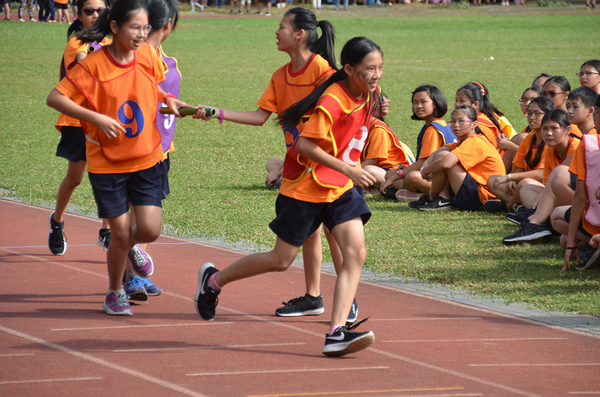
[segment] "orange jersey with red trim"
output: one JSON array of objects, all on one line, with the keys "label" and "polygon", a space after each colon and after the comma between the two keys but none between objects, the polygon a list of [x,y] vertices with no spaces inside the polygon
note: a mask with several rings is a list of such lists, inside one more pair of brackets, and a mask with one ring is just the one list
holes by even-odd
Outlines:
[{"label": "orange jersey with red trim", "polygon": [[582,132],[576,124],[570,124],[571,128],[572,134],[580,138],[584,135],[583,134]]},{"label": "orange jersey with red trim", "polygon": [[411,153],[407,153],[407,148],[397,138],[387,124],[380,120],[373,118],[369,128],[369,135],[365,146],[361,155],[361,163],[367,159],[372,159],[377,160],[376,166],[389,169],[394,168],[401,164],[408,166],[414,162],[414,158]]},{"label": "orange jersey with red trim", "polygon": [[158,99],[157,84],[164,79],[163,70],[159,59],[148,44],[144,43],[134,54],[134,58],[129,64],[120,64],[113,59],[106,47],[92,53],[73,68],[67,77],[56,86],[57,90],[78,104],[97,113],[104,114],[120,122],[127,131],[116,138],[108,139],[93,123],[81,122],[86,135],[86,151],[88,171],[94,173],[120,173],[133,172],[149,168],[162,159],[162,150],[160,146],[160,135],[155,123]]},{"label": "orange jersey with red trim", "polygon": [[[569,170],[573,174],[577,175],[578,183],[586,183],[586,173],[587,169],[586,165],[585,146],[584,144],[579,144],[574,154]],[[582,215],[582,225],[586,231],[593,235],[600,233],[600,228],[592,225],[584,218],[589,208],[589,200]],[[600,137],[598,137],[599,143],[600,141]],[[593,191],[592,194],[596,194]]]},{"label": "orange jersey with red trim", "polygon": [[[77,63],[77,55],[80,53],[88,54],[89,48],[89,43],[83,43],[74,36],[69,41],[64,51],[61,68],[64,67],[64,72],[68,74]],[[55,126],[58,131],[62,131],[62,127],[66,126],[81,127],[80,121],[62,114],[60,114]],[[99,44],[106,46],[113,42],[111,38],[104,38]]]},{"label": "orange jersey with red trim", "polygon": [[[526,160],[526,156],[533,142],[536,138],[536,134],[533,130],[524,138],[520,145],[517,153],[512,163],[517,167],[522,169],[525,171],[530,171],[539,169],[544,167],[545,161],[546,150],[547,146],[545,144],[541,155],[540,160],[535,168],[531,169],[527,164]],[[540,145],[534,144],[533,145],[530,159],[533,160],[536,156]]]},{"label": "orange jersey with red trim", "polygon": [[557,152],[554,147],[548,147],[545,152],[545,158],[543,179],[542,183],[545,185],[549,177],[551,172],[558,166],[562,164],[564,160],[575,153],[581,141],[577,138],[571,137],[569,139],[569,144],[567,152],[564,158],[560,159]]},{"label": "orange jersey with red trim", "polygon": [[482,203],[488,200],[497,198],[487,189],[487,180],[493,175],[505,175],[505,168],[501,157],[498,152],[485,136],[479,134],[475,134],[460,142],[454,143],[447,145],[458,158],[461,165],[467,172],[478,184],[479,197]]},{"label": "orange jersey with red trim", "polygon": [[[368,135],[368,128],[367,124],[370,120],[372,111],[372,97],[366,93],[360,98],[354,97],[340,81],[329,86],[319,100],[309,119],[304,125],[300,136],[312,139],[316,144],[326,152],[352,166],[359,166],[360,156]],[[283,171],[283,180],[280,190],[281,194],[298,200],[317,203],[335,201],[354,186],[352,180],[339,172],[297,155],[294,144],[286,154]]]}]

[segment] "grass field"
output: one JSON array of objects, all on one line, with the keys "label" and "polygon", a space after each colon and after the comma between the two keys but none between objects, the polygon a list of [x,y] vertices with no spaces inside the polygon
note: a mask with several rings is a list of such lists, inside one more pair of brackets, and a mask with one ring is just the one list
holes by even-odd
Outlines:
[{"label": "grass field", "polygon": [[[526,125],[518,104],[521,93],[540,72],[567,76],[574,88],[579,85],[575,75],[583,61],[599,57],[600,16],[566,8],[536,16],[526,8],[521,15],[483,15],[481,10],[433,10],[425,8],[417,15],[402,17],[404,10],[418,9],[414,7],[372,10],[367,18],[355,10],[343,15],[326,9],[321,16],[330,20],[337,30],[338,55],[346,39],[363,34],[378,43],[384,51],[385,68],[381,84],[392,102],[388,123],[401,139],[414,149],[422,123],[411,120],[410,92],[422,82],[439,86],[452,105],[456,88],[474,79],[484,82],[490,90],[492,102],[505,113],[519,131]],[[452,211],[440,213],[419,213],[402,204],[375,197],[367,200],[374,214],[366,228],[367,268],[432,283],[442,283],[478,294],[527,303],[539,308],[600,315],[600,271],[560,273],[563,251],[555,244],[504,248],[500,240],[517,229],[498,215]],[[171,194],[164,204],[164,222],[178,233],[217,236],[231,242],[253,242],[269,247],[275,241],[268,224],[274,215],[275,192],[264,189],[264,163],[270,157],[283,157],[284,147],[280,131],[271,121],[261,128],[184,119],[178,123],[170,176]],[[0,187],[26,202],[53,203],[67,163],[53,155],[60,136],[53,126],[58,115],[44,104],[46,96],[57,82],[59,62],[66,42],[66,25],[1,23],[2,53],[0,60],[0,101],[3,110],[0,128]],[[177,58],[183,77],[181,98],[189,102],[239,110],[253,110],[273,71],[289,60],[285,54],[276,52],[275,33],[279,20],[276,14],[273,18],[182,18],[176,31],[163,46],[167,54]],[[87,179],[76,192],[73,201],[82,211],[93,214],[96,208]],[[398,13],[398,19],[386,16]]]}]

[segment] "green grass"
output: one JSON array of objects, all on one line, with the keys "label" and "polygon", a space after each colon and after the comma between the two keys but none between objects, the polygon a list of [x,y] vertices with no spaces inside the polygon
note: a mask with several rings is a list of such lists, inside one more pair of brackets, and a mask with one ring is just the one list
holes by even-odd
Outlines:
[{"label": "green grass", "polygon": [[[385,69],[381,84],[392,101],[389,123],[400,139],[415,149],[416,137],[423,123],[411,121],[410,92],[422,82],[438,85],[452,105],[456,88],[476,78],[488,85],[492,100],[520,131],[526,124],[517,102],[522,92],[541,71],[568,77],[575,88],[579,85],[574,75],[584,61],[598,57],[599,17],[592,15],[501,16],[472,16],[467,9],[462,14],[449,16],[441,7],[429,16],[406,18],[327,16],[338,32],[338,55],[345,40],[361,34],[377,42],[384,51]],[[366,268],[428,282],[439,283],[512,302],[525,302],[539,308],[600,315],[600,271],[560,274],[563,252],[556,244],[504,248],[500,240],[517,229],[497,215],[464,212],[422,213],[408,210],[407,205],[375,198],[367,198],[374,215],[366,228],[368,253]],[[283,157],[284,147],[280,130],[270,121],[262,128],[184,119],[178,123],[170,176],[171,194],[164,204],[164,222],[179,232],[221,237],[231,242],[251,242],[271,247],[275,238],[267,226],[274,216],[275,192],[264,189],[264,163],[270,157]],[[66,25],[2,23],[0,29],[3,45],[0,69],[2,120],[0,127],[0,186],[25,201],[53,203],[67,163],[54,155],[59,136],[53,126],[58,114],[45,105],[45,98],[57,82],[59,61],[66,42]],[[164,45],[166,53],[177,58],[183,75],[181,98],[189,102],[240,110],[252,110],[275,69],[289,60],[287,56],[276,51],[274,34],[279,18],[203,18],[181,19],[179,28]],[[96,210],[89,184],[86,179],[73,198],[73,203],[89,214]],[[484,61],[492,55],[496,61]]]}]

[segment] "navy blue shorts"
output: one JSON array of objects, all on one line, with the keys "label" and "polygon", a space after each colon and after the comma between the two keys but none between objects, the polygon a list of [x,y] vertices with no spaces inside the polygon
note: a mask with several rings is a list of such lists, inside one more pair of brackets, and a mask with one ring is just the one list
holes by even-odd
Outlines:
[{"label": "navy blue shorts", "polygon": [[[580,222],[578,226],[578,231],[579,231],[583,234],[589,238],[590,238],[593,236],[583,228],[582,220],[580,220]],[[571,208],[570,208],[565,212],[564,217],[564,219],[568,222],[570,223]]]},{"label": "navy blue shorts", "polygon": [[451,194],[451,205],[458,208],[466,210],[479,210],[483,208],[479,195],[479,184],[467,173],[459,190],[456,194]]},{"label": "navy blue shorts", "polygon": [[570,172],[570,181],[572,190],[574,191],[576,190],[576,186],[578,178],[577,175]]},{"label": "navy blue shorts", "polygon": [[168,154],[167,153],[167,158],[158,164],[160,164],[162,168],[162,197],[161,197],[164,201],[170,192],[170,189],[168,177],[168,173],[170,169],[170,158]]},{"label": "navy blue shorts", "polygon": [[305,240],[309,237],[323,224],[331,231],[338,225],[358,217],[362,218],[363,225],[367,223],[371,216],[370,210],[361,193],[362,189],[353,188],[344,193],[340,198],[331,203],[314,203],[297,200],[280,194],[276,201],[276,217],[269,225],[272,230],[279,238],[287,243],[298,247],[302,246]]},{"label": "navy blue shorts", "polygon": [[86,161],[86,143],[85,135],[81,127],[64,126],[62,129],[60,142],[57,147],[56,156],[61,157],[73,162]]},{"label": "navy blue shorts", "polygon": [[100,174],[87,172],[92,187],[94,196],[98,209],[98,217],[104,219],[116,217],[128,212],[129,210],[128,201],[135,205],[147,205],[151,206],[162,207],[161,202],[163,191],[163,182],[162,177],[163,167],[159,162],[157,164],[145,170],[129,173]]}]

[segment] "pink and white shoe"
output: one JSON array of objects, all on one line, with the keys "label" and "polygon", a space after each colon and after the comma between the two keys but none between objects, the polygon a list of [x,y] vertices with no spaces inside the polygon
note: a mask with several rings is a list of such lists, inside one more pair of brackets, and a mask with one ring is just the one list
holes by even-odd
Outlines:
[{"label": "pink and white shoe", "polygon": [[422,194],[410,191],[406,189],[399,189],[396,194],[396,199],[401,202],[413,202],[418,200]]}]

